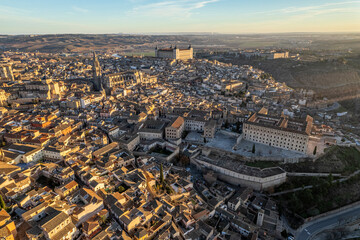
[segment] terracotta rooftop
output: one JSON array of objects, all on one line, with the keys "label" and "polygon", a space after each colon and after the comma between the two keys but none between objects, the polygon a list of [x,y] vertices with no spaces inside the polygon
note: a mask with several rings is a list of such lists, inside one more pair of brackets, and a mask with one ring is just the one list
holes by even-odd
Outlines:
[{"label": "terracotta rooftop", "polygon": [[71,189],[77,185],[79,184],[75,181],[73,179],[72,181],[65,185],[64,187],[67,189]]},{"label": "terracotta rooftop", "polygon": [[184,119],[183,118],[179,116],[171,125],[171,127],[175,128],[179,128],[184,122]]}]

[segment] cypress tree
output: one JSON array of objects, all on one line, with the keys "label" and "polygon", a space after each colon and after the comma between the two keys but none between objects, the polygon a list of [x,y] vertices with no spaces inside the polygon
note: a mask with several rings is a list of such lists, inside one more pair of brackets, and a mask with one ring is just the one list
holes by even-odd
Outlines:
[{"label": "cypress tree", "polygon": [[0,195],[0,209],[5,209],[6,206],[4,201],[2,195]]},{"label": "cypress tree", "polygon": [[163,168],[163,166],[161,163],[160,168],[160,179],[162,186],[164,182]]}]

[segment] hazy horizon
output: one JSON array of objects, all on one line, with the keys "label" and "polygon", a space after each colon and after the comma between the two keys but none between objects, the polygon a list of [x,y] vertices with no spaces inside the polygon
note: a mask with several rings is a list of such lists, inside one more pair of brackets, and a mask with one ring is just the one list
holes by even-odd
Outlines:
[{"label": "hazy horizon", "polygon": [[283,35],[293,34],[297,35],[298,34],[318,34],[322,35],[333,34],[360,34],[360,30],[358,31],[349,31],[327,32],[265,32],[243,33],[229,33],[207,32],[142,32],[116,33],[83,33],[79,32],[69,33],[65,32],[51,33],[8,33],[10,34],[4,33],[0,33],[0,36],[11,36],[34,35],[34,36],[41,35],[245,35],[243,36],[250,35],[264,35],[285,34]]},{"label": "hazy horizon", "polygon": [[295,33],[329,33],[360,32],[360,0],[352,1],[326,0],[311,0],[296,1],[275,0],[271,1],[255,0],[250,3],[244,0],[128,0],[114,1],[106,0],[99,2],[94,0],[64,1],[50,1],[36,0],[32,1],[20,0],[16,1],[2,0],[0,4],[0,34],[15,35],[40,34],[148,34],[200,33],[237,34]]}]

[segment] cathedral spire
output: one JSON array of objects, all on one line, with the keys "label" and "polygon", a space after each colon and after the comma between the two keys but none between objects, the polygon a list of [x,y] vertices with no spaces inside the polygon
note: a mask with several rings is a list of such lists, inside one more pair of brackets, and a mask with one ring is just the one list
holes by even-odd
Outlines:
[{"label": "cathedral spire", "polygon": [[100,91],[102,86],[101,77],[101,67],[95,51],[93,53],[93,79],[95,90]]}]

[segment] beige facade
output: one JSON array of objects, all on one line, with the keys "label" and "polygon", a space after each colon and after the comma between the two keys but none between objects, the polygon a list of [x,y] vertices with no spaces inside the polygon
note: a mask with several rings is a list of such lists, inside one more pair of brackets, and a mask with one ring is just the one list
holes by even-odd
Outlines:
[{"label": "beige facade", "polygon": [[166,58],[178,60],[186,60],[193,59],[193,49],[190,44],[190,46],[188,48],[184,49],[180,49],[175,46],[176,47],[165,48],[161,49],[155,48],[155,56],[159,58]]},{"label": "beige facade", "polygon": [[138,132],[140,139],[141,140],[145,140],[162,139],[163,137],[163,130],[151,129],[142,129]]},{"label": "beige facade", "polygon": [[8,105],[7,104],[7,102],[10,98],[11,94],[6,92],[2,89],[0,89],[0,106]]},{"label": "beige facade", "polygon": [[140,143],[140,139],[139,135],[130,135],[124,134],[126,135],[122,135],[118,140],[120,144],[120,145],[124,146],[127,150],[132,151],[134,150],[136,146]]},{"label": "beige facade", "polygon": [[187,117],[185,121],[185,130],[188,131],[194,131],[203,132],[204,130],[205,125],[207,121],[202,118],[198,117]]},{"label": "beige facade", "polygon": [[55,217],[50,220],[40,227],[43,230],[44,234],[47,239],[73,239],[77,233],[77,229],[71,220],[71,217],[66,214],[62,212]]},{"label": "beige facade", "polygon": [[140,83],[143,77],[143,73],[139,71],[125,71],[127,72],[123,72],[111,74],[107,75],[105,79],[105,85],[108,89],[109,88],[116,86],[124,88],[130,86],[136,85]]},{"label": "beige facade", "polygon": [[177,139],[181,138],[182,134],[184,130],[185,126],[184,118],[179,116],[169,124],[170,125],[165,128],[165,135],[166,139]]},{"label": "beige facade", "polygon": [[308,116],[305,121],[300,121],[290,120],[287,118],[270,116],[262,114],[255,113],[244,123],[243,128],[243,139],[276,147],[288,150],[299,152],[306,154],[308,145],[309,137],[312,125],[312,118]]},{"label": "beige facade", "polygon": [[5,63],[7,64],[1,64],[0,67],[0,80],[14,81],[14,78],[11,64],[9,63]]},{"label": "beige facade", "polygon": [[132,70],[130,71],[121,72],[119,73],[109,74],[104,78],[105,87],[110,88],[115,87],[119,87],[124,88],[133,86],[139,84],[153,84],[157,82],[157,77],[155,76],[150,75],[142,71]]},{"label": "beige facade", "polygon": [[74,196],[71,200],[71,202],[77,204],[78,208],[74,211],[72,216],[76,221],[76,225],[78,226],[80,225],[99,212],[104,208],[103,200],[93,191],[89,189],[85,188],[81,188],[78,192],[74,194]]},{"label": "beige facade", "polygon": [[289,52],[274,52],[270,54],[270,59],[274,59],[285,58],[289,58]]},{"label": "beige facade", "polygon": [[54,98],[58,97],[60,94],[60,90],[58,82],[51,81],[53,80],[51,79],[44,79],[40,81],[33,81],[30,83],[25,85],[25,89],[28,91],[33,91],[37,92],[38,91],[45,96],[43,98],[47,97],[47,99]]},{"label": "beige facade", "polygon": [[216,122],[215,120],[211,120],[209,121],[205,124],[204,131],[204,137],[207,138],[214,138],[216,130]]}]

